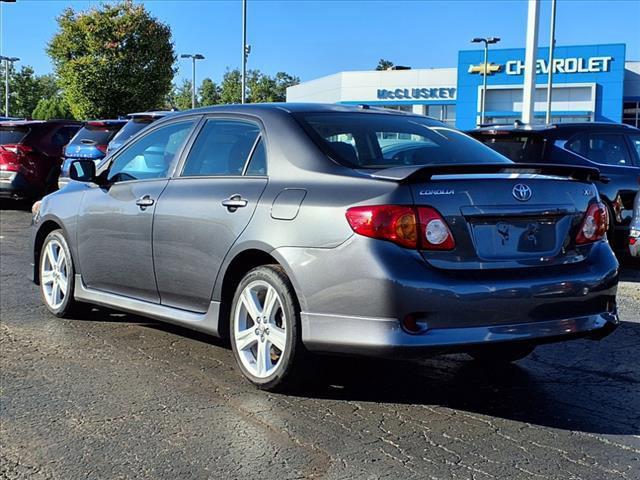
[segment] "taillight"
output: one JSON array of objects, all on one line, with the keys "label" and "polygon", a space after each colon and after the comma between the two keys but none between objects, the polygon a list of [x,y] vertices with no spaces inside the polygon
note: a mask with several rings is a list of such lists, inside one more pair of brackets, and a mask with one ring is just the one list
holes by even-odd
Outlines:
[{"label": "taillight", "polygon": [[107,145],[102,145],[96,145],[96,148],[103,153],[106,153],[107,149]]},{"label": "taillight", "polygon": [[455,246],[455,241],[445,221],[437,211],[429,207],[418,207],[395,205],[379,205],[375,206],[363,206],[353,207],[347,210],[346,217],[354,232],[368,237],[390,241],[407,248],[433,250],[452,250]]},{"label": "taillight", "polygon": [[34,150],[30,147],[25,145],[19,144],[6,144],[0,146],[2,149],[12,153],[18,156],[26,155]]},{"label": "taillight", "polygon": [[578,232],[576,239],[576,244],[586,244],[600,240],[605,237],[609,226],[608,209],[601,203],[597,203],[589,205],[581,226]]}]

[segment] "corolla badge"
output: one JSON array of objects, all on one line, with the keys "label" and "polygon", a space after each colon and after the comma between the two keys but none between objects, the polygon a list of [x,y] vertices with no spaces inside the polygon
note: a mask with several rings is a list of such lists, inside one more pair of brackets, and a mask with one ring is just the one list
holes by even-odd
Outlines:
[{"label": "corolla badge", "polygon": [[451,195],[455,194],[455,193],[454,189],[448,188],[435,189],[425,188],[426,189],[422,189],[419,193],[421,195]]},{"label": "corolla badge", "polygon": [[531,198],[532,194],[532,190],[528,185],[522,184],[516,184],[513,188],[512,193],[515,198],[520,201],[527,201]]}]

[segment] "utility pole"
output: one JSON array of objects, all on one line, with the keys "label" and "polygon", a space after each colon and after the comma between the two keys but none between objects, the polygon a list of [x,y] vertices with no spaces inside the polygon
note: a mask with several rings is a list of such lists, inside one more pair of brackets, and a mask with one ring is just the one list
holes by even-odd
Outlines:
[{"label": "utility pole", "polygon": [[529,125],[534,123],[535,90],[537,51],[539,8],[539,0],[528,0],[528,12],[527,25],[526,44],[523,98],[522,122]]},{"label": "utility pole", "polygon": [[495,44],[500,41],[500,37],[489,37],[485,38],[477,37],[471,40],[472,43],[484,43],[484,60],[483,67],[481,72],[483,76],[483,85],[481,103],[481,116],[480,123],[481,125],[485,123],[485,109],[487,90],[487,76],[491,73],[488,62],[488,52],[489,44]]},{"label": "utility pole", "polygon": [[202,60],[206,57],[200,54],[181,54],[181,58],[192,58],[192,108],[196,108],[196,60]]},{"label": "utility pole", "polygon": [[246,36],[247,8],[247,0],[243,0],[242,3],[242,62],[241,83],[241,87],[242,91],[241,96],[241,102],[242,104],[246,103],[246,69],[247,59],[250,52],[251,47],[247,45]]},{"label": "utility pole", "polygon": [[551,13],[550,34],[548,66],[547,104],[546,113],[546,124],[550,124],[552,120],[551,108],[552,106],[552,97],[553,71],[555,40],[556,5],[556,0],[551,0]]},{"label": "utility pole", "polygon": [[10,93],[9,88],[9,75],[10,63],[12,67],[15,62],[20,61],[20,58],[16,57],[12,57],[0,56],[0,60],[3,60],[5,63],[5,116],[9,118],[9,97]]}]

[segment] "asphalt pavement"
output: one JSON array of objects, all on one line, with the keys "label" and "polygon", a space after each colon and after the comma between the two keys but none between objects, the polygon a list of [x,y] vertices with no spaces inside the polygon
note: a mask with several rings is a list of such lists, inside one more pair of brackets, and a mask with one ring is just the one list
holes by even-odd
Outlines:
[{"label": "asphalt pavement", "polygon": [[0,479],[241,479],[509,479],[640,479],[640,271],[630,265],[623,267],[618,299],[623,325],[603,341],[582,340],[539,347],[529,358],[503,369],[484,369],[460,354],[409,363],[333,359],[309,387],[287,395],[260,392],[241,379],[228,346],[215,338],[131,315],[100,309],[70,321],[51,316],[39,300],[37,288],[26,277],[30,213],[3,204],[0,216]]}]

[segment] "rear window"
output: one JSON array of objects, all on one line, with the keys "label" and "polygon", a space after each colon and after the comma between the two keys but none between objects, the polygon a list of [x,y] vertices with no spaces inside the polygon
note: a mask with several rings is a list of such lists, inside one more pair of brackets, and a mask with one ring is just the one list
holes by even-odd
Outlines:
[{"label": "rear window", "polygon": [[119,140],[120,139],[125,140],[137,133],[144,128],[157,119],[152,117],[136,117],[128,121],[122,129],[117,136]]},{"label": "rear window", "polygon": [[0,126],[0,144],[16,144],[20,143],[29,132],[29,127],[4,126]]},{"label": "rear window", "polygon": [[333,158],[345,166],[356,168],[383,168],[403,166],[470,163],[511,163],[508,159],[477,141],[460,132],[431,119],[416,116],[369,113],[331,113],[296,114],[295,116],[315,141]]},{"label": "rear window", "polygon": [[544,143],[544,139],[537,135],[531,135],[509,134],[500,133],[495,135],[479,134],[474,136],[481,141],[494,150],[515,162],[536,163],[542,161],[542,156]]},{"label": "rear window", "polygon": [[122,126],[122,124],[116,124],[114,125],[85,125],[70,142],[70,145],[80,145],[84,144],[89,145],[106,145],[112,139]]}]

